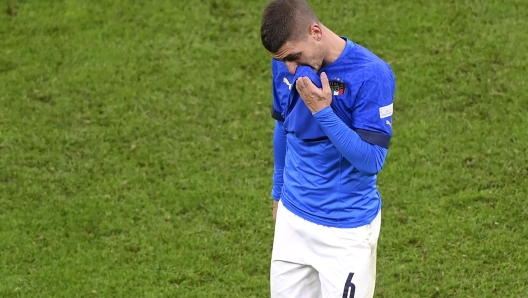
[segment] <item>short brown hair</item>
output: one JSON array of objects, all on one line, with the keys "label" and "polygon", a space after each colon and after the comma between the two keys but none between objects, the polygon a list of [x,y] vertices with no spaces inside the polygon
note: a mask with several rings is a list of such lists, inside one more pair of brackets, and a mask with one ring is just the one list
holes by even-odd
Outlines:
[{"label": "short brown hair", "polygon": [[264,11],[261,24],[261,38],[263,46],[271,53],[275,53],[288,41],[296,41],[304,37],[303,32],[308,27],[314,23],[319,23],[316,15],[308,3],[304,0],[275,0],[269,4]]}]

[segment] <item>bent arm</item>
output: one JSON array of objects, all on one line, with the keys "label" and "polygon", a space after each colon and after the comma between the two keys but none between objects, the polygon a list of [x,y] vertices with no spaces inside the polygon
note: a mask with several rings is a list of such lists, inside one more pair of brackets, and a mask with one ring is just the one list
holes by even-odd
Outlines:
[{"label": "bent arm", "polygon": [[372,144],[363,140],[358,133],[348,127],[334,112],[330,106],[329,106],[313,115],[332,143],[351,164],[360,171],[369,175],[376,175],[382,169],[388,150],[380,146]]}]

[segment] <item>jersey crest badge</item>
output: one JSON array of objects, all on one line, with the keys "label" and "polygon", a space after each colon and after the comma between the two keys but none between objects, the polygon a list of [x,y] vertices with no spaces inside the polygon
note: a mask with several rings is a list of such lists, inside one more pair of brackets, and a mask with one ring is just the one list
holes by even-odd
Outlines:
[{"label": "jersey crest badge", "polygon": [[330,81],[329,83],[332,93],[332,95],[343,95],[345,92],[345,84],[341,82],[335,81]]}]

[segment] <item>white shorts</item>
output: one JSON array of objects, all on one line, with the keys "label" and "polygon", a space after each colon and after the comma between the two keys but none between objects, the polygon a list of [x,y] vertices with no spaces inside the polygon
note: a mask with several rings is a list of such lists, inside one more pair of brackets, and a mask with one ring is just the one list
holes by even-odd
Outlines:
[{"label": "white shorts", "polygon": [[371,298],[374,294],[376,271],[376,252],[381,222],[381,211],[370,224],[356,228],[336,228],[319,225],[302,219],[285,208],[280,201],[277,213],[270,274],[271,298]]}]

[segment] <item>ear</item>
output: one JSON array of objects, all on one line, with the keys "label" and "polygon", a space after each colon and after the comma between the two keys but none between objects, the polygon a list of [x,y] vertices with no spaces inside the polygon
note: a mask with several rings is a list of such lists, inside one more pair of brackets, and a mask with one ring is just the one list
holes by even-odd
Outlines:
[{"label": "ear", "polygon": [[309,33],[311,37],[313,37],[316,41],[320,41],[322,38],[322,29],[320,25],[316,23],[315,23],[311,25],[309,29],[310,31]]}]

